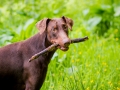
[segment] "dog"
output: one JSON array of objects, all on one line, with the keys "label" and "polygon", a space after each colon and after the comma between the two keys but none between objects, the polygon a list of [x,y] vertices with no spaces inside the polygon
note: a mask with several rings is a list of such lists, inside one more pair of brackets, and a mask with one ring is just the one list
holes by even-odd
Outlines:
[{"label": "dog", "polygon": [[49,46],[54,43],[58,43],[60,45],[56,48],[62,49],[60,50],[65,51],[69,50],[70,40],[68,36],[68,29],[72,30],[73,22],[73,20],[64,16],[60,18],[52,18],[54,19],[45,18],[37,23],[36,26],[39,31],[37,34],[29,38],[29,39],[18,42],[11,44],[8,45],[1,48],[0,49],[0,90],[40,90],[41,87],[45,79],[47,71],[48,65],[53,55],[57,49],[46,54],[41,56],[35,60],[31,62],[28,62],[29,58],[33,55],[43,50]]}]

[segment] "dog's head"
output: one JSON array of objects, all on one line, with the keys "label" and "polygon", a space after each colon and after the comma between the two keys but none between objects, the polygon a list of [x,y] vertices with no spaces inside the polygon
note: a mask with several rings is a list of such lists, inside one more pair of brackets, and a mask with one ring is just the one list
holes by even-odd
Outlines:
[{"label": "dog's head", "polygon": [[59,48],[64,51],[66,51],[70,48],[67,46],[69,46],[71,41],[70,40],[68,36],[68,29],[72,30],[73,22],[71,19],[63,16],[64,17],[51,19],[46,18],[40,21],[36,24],[36,27],[40,30],[40,34],[43,34],[43,32],[45,36],[43,37],[46,37],[48,41],[52,44],[55,43],[59,44],[58,48]]}]

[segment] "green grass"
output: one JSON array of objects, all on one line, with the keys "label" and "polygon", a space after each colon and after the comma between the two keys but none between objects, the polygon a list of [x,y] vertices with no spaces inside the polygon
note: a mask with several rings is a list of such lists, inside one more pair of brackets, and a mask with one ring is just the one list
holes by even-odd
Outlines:
[{"label": "green grass", "polygon": [[73,31],[70,31],[69,35],[71,39],[74,38],[88,36],[90,40],[77,44],[71,44],[69,50],[66,52],[59,50],[55,53],[49,65],[48,71],[47,74],[46,79],[41,89],[42,90],[120,90],[120,25],[120,19],[119,21],[120,15],[119,9],[120,1],[118,0],[86,0],[88,1],[82,0],[63,0],[65,1],[57,0],[53,1],[53,0],[7,0],[2,1],[2,0],[0,2],[0,46],[2,46],[19,41],[26,39],[38,32],[37,31],[35,27],[36,22],[46,17],[52,18],[55,17],[60,17],[64,15],[73,19],[74,21]]},{"label": "green grass", "polygon": [[47,75],[46,80],[42,88],[42,90],[119,90],[120,88],[120,55],[119,57],[120,46],[118,42],[112,38],[108,39],[104,39],[95,37],[94,36],[92,37],[88,37],[91,38],[87,41],[82,43],[76,44],[72,44],[70,47],[69,51],[65,52],[63,52],[59,50],[56,52],[54,57],[49,65],[49,67]]}]

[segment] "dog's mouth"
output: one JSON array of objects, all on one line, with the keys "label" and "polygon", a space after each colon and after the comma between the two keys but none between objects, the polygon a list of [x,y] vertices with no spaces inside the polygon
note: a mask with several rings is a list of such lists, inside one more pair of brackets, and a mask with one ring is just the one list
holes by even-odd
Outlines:
[{"label": "dog's mouth", "polygon": [[59,49],[63,51],[66,51],[70,48],[68,47],[58,46]]}]

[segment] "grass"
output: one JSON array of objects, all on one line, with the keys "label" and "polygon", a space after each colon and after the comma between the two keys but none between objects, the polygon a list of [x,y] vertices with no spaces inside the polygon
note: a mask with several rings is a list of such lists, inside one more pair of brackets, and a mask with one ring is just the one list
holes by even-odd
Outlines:
[{"label": "grass", "polygon": [[[86,31],[83,33],[86,35],[88,35],[89,39],[88,41],[82,43],[70,45],[70,49],[66,52],[61,52],[63,51],[58,50],[53,57],[50,64],[49,63],[49,67],[47,75],[46,80],[42,88],[42,90],[120,90],[120,69],[119,64],[120,66],[120,62],[119,57],[120,59],[119,52],[120,51],[119,38],[115,39],[111,33],[111,36],[109,38],[105,38],[99,37],[90,33]],[[70,37],[72,38],[79,37],[79,29],[78,29],[75,31],[70,32]]]},{"label": "grass", "polygon": [[42,90],[120,90],[120,69],[119,64],[120,66],[120,59],[119,61],[120,55],[119,57],[120,46],[118,42],[113,38],[106,39],[102,38],[94,37],[88,37],[91,38],[87,41],[82,43],[76,44],[71,45],[69,51],[65,52],[63,52],[59,50],[56,52],[50,64],[49,63],[49,67],[46,80],[42,88]]},{"label": "grass", "polygon": [[[118,0],[87,0],[89,1],[81,0],[63,0],[65,1],[58,0],[54,1],[48,0],[18,0],[13,0],[9,1],[7,0],[3,0],[5,1],[0,1],[0,46],[1,46],[23,40],[35,34],[37,31],[35,27],[35,23],[39,20],[45,17],[50,17],[48,18],[56,17],[60,17],[64,15],[73,19],[74,21],[73,31],[70,31],[69,36],[70,34],[70,38],[75,38],[79,37],[88,36],[90,40],[77,44],[72,44],[70,45],[70,49],[66,52],[59,50],[55,53],[49,65],[48,71],[47,74],[46,79],[41,89],[42,90],[120,90],[120,35],[119,18],[120,16],[119,11],[119,7],[120,1]],[[100,33],[104,34],[103,36],[99,37],[96,33]],[[105,25],[110,27],[106,29],[109,31],[108,32],[104,29]],[[113,6],[115,11],[111,11],[114,9],[109,8]],[[113,19],[110,19],[111,15]],[[102,21],[98,20],[101,18]],[[106,25],[107,21],[108,25]],[[96,32],[92,31],[96,30]],[[104,33],[102,31],[103,29]]]}]

